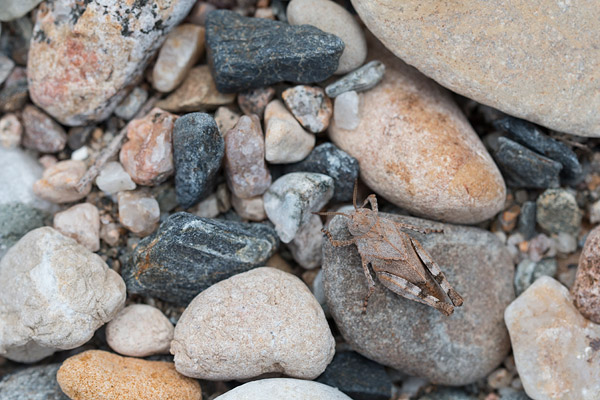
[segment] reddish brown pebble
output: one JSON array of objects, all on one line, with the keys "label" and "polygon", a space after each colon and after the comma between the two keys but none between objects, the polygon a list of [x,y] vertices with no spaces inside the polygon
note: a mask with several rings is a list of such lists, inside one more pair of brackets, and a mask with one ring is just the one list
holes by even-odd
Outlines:
[{"label": "reddish brown pebble", "polygon": [[499,220],[500,225],[503,231],[507,232],[511,232],[515,228],[518,221],[518,217],[520,213],[520,206],[514,203],[510,208],[506,210],[500,215]]},{"label": "reddish brown pebble", "polygon": [[173,126],[177,116],[155,107],[148,115],[140,119],[134,120],[129,125],[127,134],[128,142],[123,145],[120,154],[121,163],[134,182],[141,185],[152,186],[164,182],[174,171],[172,137]]},{"label": "reddish brown pebble", "polygon": [[24,147],[45,153],[55,153],[63,150],[67,142],[67,135],[63,128],[51,118],[35,106],[27,105],[22,114],[24,129],[23,143]]},{"label": "reddish brown pebble", "polygon": [[271,100],[275,94],[275,90],[271,87],[267,87],[265,88],[260,88],[241,93],[238,96],[238,104],[241,110],[247,115],[255,114],[262,118],[265,109],[267,105]]},{"label": "reddish brown pebble", "polygon": [[587,238],[580,257],[575,282],[571,290],[575,305],[583,316],[596,324],[600,324],[600,225],[590,232]]},{"label": "reddish brown pebble", "polygon": [[246,199],[261,195],[267,190],[271,183],[271,176],[265,162],[265,149],[264,140],[261,128],[260,121],[256,115],[250,116],[242,116],[234,128],[228,132],[225,141],[225,169],[228,185],[233,194],[239,198]]},{"label": "reddish brown pebble", "polygon": [[120,356],[109,352],[97,350],[89,350],[71,357],[64,361],[57,373],[56,378],[63,392],[72,400],[106,399],[133,400],[148,399],[201,400],[202,396],[200,384],[196,380],[183,376],[176,371],[173,363],[160,361],[148,361],[141,359]]},{"label": "reddish brown pebble", "polygon": [[79,181],[86,171],[86,166],[83,161],[73,160],[65,160],[57,163],[47,168],[44,172],[42,178],[36,182],[33,187],[34,194],[39,197],[54,203],[66,203],[79,200],[87,196],[91,189],[91,183],[85,186],[81,192],[77,190],[76,186]]},{"label": "reddish brown pebble", "polygon": [[300,85],[286,90],[282,93],[282,97],[287,107],[301,124],[305,128],[313,133],[323,132],[328,127],[333,112],[332,103],[322,88]]}]

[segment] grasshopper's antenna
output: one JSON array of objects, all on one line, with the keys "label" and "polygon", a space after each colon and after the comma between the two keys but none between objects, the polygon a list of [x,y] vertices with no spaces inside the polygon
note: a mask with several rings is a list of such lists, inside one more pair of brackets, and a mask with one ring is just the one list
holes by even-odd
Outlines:
[{"label": "grasshopper's antenna", "polygon": [[340,212],[312,212],[312,214],[317,215],[326,216],[335,215],[339,215],[344,216],[350,218],[350,217],[348,214]]},{"label": "grasshopper's antenna", "polygon": [[358,186],[358,178],[356,178],[355,181],[355,183],[353,191],[353,205],[356,211],[357,210],[358,210],[357,202]]}]

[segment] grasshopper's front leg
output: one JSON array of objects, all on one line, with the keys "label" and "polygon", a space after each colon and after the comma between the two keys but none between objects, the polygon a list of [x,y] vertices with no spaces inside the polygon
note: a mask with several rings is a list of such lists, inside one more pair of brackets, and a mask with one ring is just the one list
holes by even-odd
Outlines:
[{"label": "grasshopper's front leg", "polygon": [[355,239],[343,240],[338,240],[334,239],[332,235],[329,231],[322,227],[321,231],[326,234],[329,239],[331,243],[334,247],[341,247],[348,246],[354,244],[355,244]]}]

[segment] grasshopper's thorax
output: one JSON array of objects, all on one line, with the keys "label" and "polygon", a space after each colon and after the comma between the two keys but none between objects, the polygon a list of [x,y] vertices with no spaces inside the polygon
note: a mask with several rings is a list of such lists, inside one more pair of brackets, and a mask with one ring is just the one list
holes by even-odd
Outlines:
[{"label": "grasshopper's thorax", "polygon": [[350,215],[350,220],[348,223],[348,228],[350,232],[353,236],[360,236],[364,235],[369,232],[372,228],[377,222],[377,214],[375,211],[365,208],[360,208]]}]

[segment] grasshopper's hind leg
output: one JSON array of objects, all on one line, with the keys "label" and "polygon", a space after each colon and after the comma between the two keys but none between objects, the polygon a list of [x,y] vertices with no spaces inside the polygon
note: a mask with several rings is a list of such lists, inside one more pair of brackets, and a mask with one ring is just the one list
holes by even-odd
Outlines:
[{"label": "grasshopper's hind leg", "polygon": [[368,267],[369,261],[364,259],[361,259],[363,271],[367,280],[368,288],[368,292],[364,299],[363,304],[363,308],[362,310],[363,314],[366,313],[367,308],[369,299],[373,293],[375,289],[375,283],[373,278]]}]

